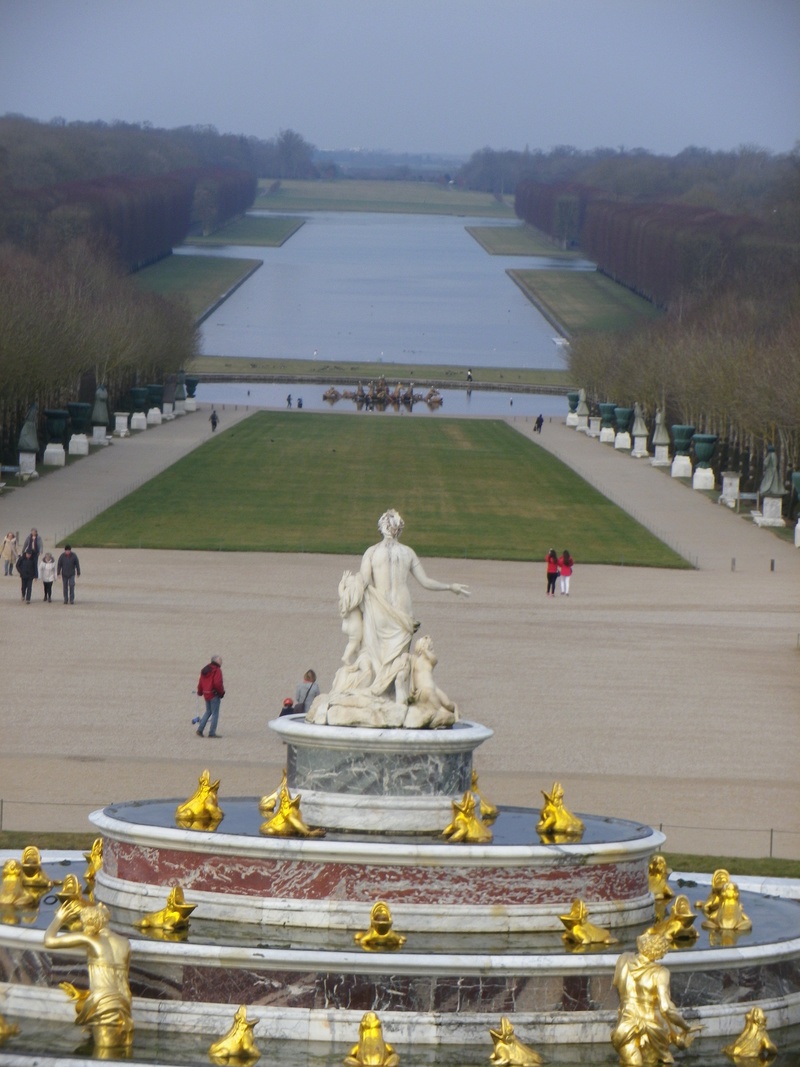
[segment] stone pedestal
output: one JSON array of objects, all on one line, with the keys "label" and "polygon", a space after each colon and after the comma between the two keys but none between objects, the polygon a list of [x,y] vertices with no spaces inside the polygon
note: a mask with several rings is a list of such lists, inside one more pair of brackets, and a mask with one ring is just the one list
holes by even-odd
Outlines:
[{"label": "stone pedestal", "polygon": [[51,442],[46,446],[43,457],[43,465],[47,466],[60,467],[65,466],[66,458],[63,445],[58,442]]},{"label": "stone pedestal", "polygon": [[800,548],[800,518],[799,518],[795,528],[794,539],[794,543],[796,548]]},{"label": "stone pedestal", "polygon": [[719,502],[724,504],[732,509],[736,507],[739,500],[740,488],[740,472],[722,472],[722,491]]},{"label": "stone pedestal", "polygon": [[615,450],[623,450],[630,451],[632,446],[630,434],[626,431],[624,432],[619,432],[615,435],[614,444]]},{"label": "stone pedestal", "polygon": [[591,416],[589,419],[589,424],[587,432],[587,436],[594,438],[600,437],[601,433],[601,418],[598,416]]},{"label": "stone pedestal", "polygon": [[670,466],[669,451],[669,446],[665,444],[655,445],[655,455],[650,461],[653,466]]},{"label": "stone pedestal", "polygon": [[162,406],[162,419],[165,421],[170,421],[175,418],[174,407],[173,403],[165,401]]},{"label": "stone pedestal", "polygon": [[634,436],[633,447],[631,454],[633,458],[649,458],[650,455],[647,449],[647,436]]},{"label": "stone pedestal", "polygon": [[30,476],[36,473],[36,453],[32,452],[19,452],[18,457],[19,473],[21,477]]},{"label": "stone pedestal", "polygon": [[696,468],[692,477],[692,488],[698,490],[713,490],[715,487],[715,478],[713,468]]},{"label": "stone pedestal", "polygon": [[192,396],[187,398],[184,403],[186,413],[191,413],[196,412],[197,408],[197,403],[196,398]]},{"label": "stone pedestal", "polygon": [[569,427],[576,428],[578,425],[578,417],[577,413],[570,411],[566,418],[566,425]]},{"label": "stone pedestal", "polygon": [[131,415],[130,426],[131,431],[142,431],[147,429],[147,415],[143,412],[136,412]]},{"label": "stone pedestal", "polygon": [[268,723],[286,745],[287,783],[292,794],[302,793],[302,814],[308,824],[350,831],[441,832],[453,818],[452,800],[470,789],[473,751],[494,734],[488,727],[462,720],[449,730],[378,729],[314,725],[300,715],[281,717]]},{"label": "stone pedestal", "polygon": [[692,478],[692,466],[690,457],[687,455],[676,455],[672,461],[671,476],[674,478]]},{"label": "stone pedestal", "polygon": [[73,434],[70,439],[69,444],[68,451],[70,455],[88,455],[89,451],[89,443],[87,434]]},{"label": "stone pedestal", "polygon": [[753,518],[757,525],[762,526],[782,527],[786,525],[782,515],[782,497],[764,497],[762,500],[762,509],[761,513],[753,512]]},{"label": "stone pedestal", "polygon": [[176,398],[174,405],[174,412],[175,416],[183,416],[186,412],[186,400],[181,400]]},{"label": "stone pedestal", "polygon": [[600,443],[615,444],[616,433],[613,427],[603,427],[600,432]]},{"label": "stone pedestal", "polygon": [[105,446],[109,444],[106,425],[94,425],[93,428],[91,444],[97,446]]},{"label": "stone pedestal", "polygon": [[125,437],[129,436],[128,419],[128,412],[115,412],[114,415],[115,419],[114,436]]},{"label": "stone pedestal", "polygon": [[159,425],[162,423],[162,415],[160,409],[157,407],[151,407],[147,413],[147,422],[148,426]]}]

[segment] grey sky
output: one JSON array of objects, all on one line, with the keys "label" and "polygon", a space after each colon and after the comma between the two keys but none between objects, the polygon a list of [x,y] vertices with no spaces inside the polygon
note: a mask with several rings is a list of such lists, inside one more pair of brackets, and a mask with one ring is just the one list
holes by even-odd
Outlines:
[{"label": "grey sky", "polygon": [[555,145],[635,147],[672,155],[689,145],[725,150],[752,143],[776,152],[790,151],[800,137],[800,2],[796,0],[0,0],[0,113],[15,112],[40,119],[147,121],[161,127],[210,124],[222,131],[272,137],[282,128],[294,129],[320,148],[374,148],[467,154],[482,147],[548,149]]}]

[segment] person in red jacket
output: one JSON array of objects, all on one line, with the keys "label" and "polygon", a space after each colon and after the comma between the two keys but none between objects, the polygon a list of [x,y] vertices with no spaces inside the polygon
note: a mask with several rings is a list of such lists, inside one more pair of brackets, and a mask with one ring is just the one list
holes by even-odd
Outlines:
[{"label": "person in red jacket", "polygon": [[570,581],[574,564],[574,559],[570,554],[568,550],[564,549],[563,553],[558,562],[560,573],[560,589],[562,595],[569,595]]},{"label": "person in red jacket", "polygon": [[556,580],[559,574],[558,557],[554,549],[551,549],[546,557],[547,579],[547,596],[555,596]]},{"label": "person in red jacket", "polygon": [[220,736],[217,731],[220,701],[225,694],[221,667],[222,663],[222,657],[215,654],[211,658],[209,663],[202,668],[197,688],[197,694],[203,696],[205,703],[205,709],[196,732],[200,737],[204,736],[204,728],[210,721],[209,738],[216,738]]}]

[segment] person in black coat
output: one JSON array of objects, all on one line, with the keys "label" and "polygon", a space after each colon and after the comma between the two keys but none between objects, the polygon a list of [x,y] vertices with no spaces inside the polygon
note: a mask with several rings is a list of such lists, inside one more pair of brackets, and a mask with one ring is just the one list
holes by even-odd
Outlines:
[{"label": "person in black coat", "polygon": [[31,550],[29,546],[17,560],[16,567],[21,579],[21,599],[23,603],[30,605],[33,582],[37,575],[37,566]]}]

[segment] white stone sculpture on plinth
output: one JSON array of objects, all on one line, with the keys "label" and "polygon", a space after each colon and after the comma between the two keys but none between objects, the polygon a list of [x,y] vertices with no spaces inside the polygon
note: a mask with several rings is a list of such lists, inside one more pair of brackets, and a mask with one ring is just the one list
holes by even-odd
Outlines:
[{"label": "white stone sculpture on plinth", "polygon": [[736,471],[721,472],[722,484],[722,491],[718,501],[733,509],[737,506],[740,494],[740,472]]},{"label": "white stone sculpture on plinth", "polygon": [[425,589],[469,596],[466,586],[455,583],[444,583],[428,578],[414,550],[398,541],[405,523],[393,508],[382,515],[378,524],[383,540],[365,551],[358,574],[345,570],[339,586],[342,629],[348,640],[342,660],[329,692],[318,695],[305,719],[318,725],[414,729],[451,727],[459,718],[457,707],[435,683],[432,676],[437,661],[430,636],[419,637],[412,653],[411,644],[419,625],[413,614],[408,578],[412,577]]},{"label": "white stone sculpture on plinth", "polygon": [[658,409],[656,413],[655,422],[655,426],[652,443],[654,450],[654,456],[651,460],[651,465],[656,466],[670,466],[669,452],[670,440],[668,431],[664,423],[664,415],[663,410]]},{"label": "white stone sculpture on plinth", "polygon": [[633,442],[633,447],[631,453],[632,458],[649,458],[650,454],[647,449],[648,428],[644,419],[641,407],[637,401],[634,406],[634,421],[632,430]]},{"label": "white stone sculpture on plinth", "polygon": [[585,389],[581,388],[579,391],[579,400],[576,411],[577,419],[577,423],[576,427],[577,432],[587,433],[589,424],[589,408],[586,399]]},{"label": "white stone sculpture on plinth", "polygon": [[130,426],[131,431],[142,431],[147,429],[147,415],[143,412],[135,412],[131,415]]},{"label": "white stone sculpture on plinth", "polygon": [[81,433],[79,434],[73,434],[70,439],[68,449],[69,455],[89,455],[89,442],[86,434]]},{"label": "white stone sculpture on plinth", "polygon": [[786,495],[786,491],[783,487],[777,467],[777,457],[774,446],[770,445],[767,450],[762,480],[758,489],[762,499],[761,513],[753,512],[753,519],[760,526],[784,527],[785,522],[782,516],[782,498]]},{"label": "white stone sculpture on plinth", "polygon": [[42,462],[44,466],[62,467],[65,466],[66,459],[63,445],[59,442],[50,442],[45,449]]}]

